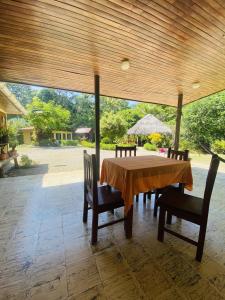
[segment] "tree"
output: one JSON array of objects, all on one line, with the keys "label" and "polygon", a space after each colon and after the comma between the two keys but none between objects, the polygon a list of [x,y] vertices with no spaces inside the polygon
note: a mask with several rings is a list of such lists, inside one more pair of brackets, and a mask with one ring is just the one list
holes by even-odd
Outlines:
[{"label": "tree", "polygon": [[158,104],[138,103],[135,107],[136,112],[141,118],[148,114],[152,114],[153,115],[157,118],[163,122],[165,122],[171,124],[175,124],[176,116],[176,108]]},{"label": "tree", "polygon": [[7,83],[7,88],[14,94],[18,101],[20,101],[23,106],[25,106],[33,100],[31,99],[35,96],[36,92],[37,91],[32,90],[31,86],[22,84]]},{"label": "tree", "polygon": [[115,98],[102,96],[100,102],[100,109],[102,114],[110,112],[114,112],[115,113],[122,110],[127,109],[128,109],[129,105],[128,106],[128,101]]},{"label": "tree", "polygon": [[21,142],[22,144],[22,135],[21,128],[25,127],[26,126],[26,122],[23,118],[17,117],[19,118],[14,118],[8,119],[8,123],[7,121],[8,127],[9,145],[12,146],[19,145]]},{"label": "tree", "polygon": [[71,114],[73,112],[74,104],[73,105],[74,99],[74,93],[55,89],[47,88],[43,88],[37,92],[37,97],[44,102],[49,103],[47,102],[51,101],[55,102],[58,105],[60,105],[65,108],[69,110],[70,110]]},{"label": "tree", "polygon": [[70,112],[61,106],[60,105],[56,105],[52,100],[47,103],[41,101],[38,97],[34,97],[31,103],[27,105],[28,114],[27,114],[26,118],[30,124],[34,126],[38,139],[39,140],[43,138],[48,138],[53,130],[58,130],[67,129],[70,119]]},{"label": "tree", "polygon": [[133,126],[137,123],[137,121],[141,119],[141,117],[138,111],[133,107],[134,108],[130,108],[122,110],[117,113],[125,122],[126,120],[127,126],[127,130]]},{"label": "tree", "polygon": [[199,146],[199,142],[209,146],[216,140],[224,140],[225,138],[225,92],[220,93],[216,94],[195,102],[186,106],[183,113],[183,123],[184,135],[189,141],[194,143]]},{"label": "tree", "polygon": [[125,120],[117,113],[118,114],[114,114],[111,112],[107,112],[109,113],[105,113],[101,119],[100,127],[101,129],[101,134],[104,138],[108,138],[108,139],[110,143],[114,143],[117,138],[121,138],[122,137],[126,134],[127,128],[127,124]]},{"label": "tree", "polygon": [[76,95],[74,98],[74,105],[72,115],[72,123],[74,128],[83,127],[88,127],[92,128],[94,127],[95,115],[95,108],[93,96],[86,94],[79,94],[81,95]]}]

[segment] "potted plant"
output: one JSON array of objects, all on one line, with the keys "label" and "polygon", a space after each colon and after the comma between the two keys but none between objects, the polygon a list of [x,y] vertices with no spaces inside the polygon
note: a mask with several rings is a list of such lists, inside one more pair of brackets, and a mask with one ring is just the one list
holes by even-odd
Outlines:
[{"label": "potted plant", "polygon": [[0,160],[4,160],[8,158],[8,153],[5,153],[4,151],[4,147],[1,147]]},{"label": "potted plant", "polygon": [[8,142],[8,132],[7,128],[1,127],[0,130],[0,144],[7,144]]}]

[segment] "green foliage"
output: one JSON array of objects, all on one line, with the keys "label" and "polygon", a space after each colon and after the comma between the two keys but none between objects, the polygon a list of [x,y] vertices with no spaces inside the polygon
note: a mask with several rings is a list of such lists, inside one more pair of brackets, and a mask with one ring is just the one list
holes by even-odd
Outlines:
[{"label": "green foliage", "polygon": [[78,140],[61,140],[61,146],[76,146],[80,143],[79,142]]},{"label": "green foliage", "polygon": [[171,145],[172,139],[170,135],[163,134],[157,133],[153,133],[148,137],[151,143],[152,144],[157,146],[158,147],[169,147]]},{"label": "green foliage", "polygon": [[80,140],[80,145],[86,148],[94,148],[95,147],[95,143],[92,143],[85,140],[81,141]]},{"label": "green foliage", "polygon": [[133,126],[137,123],[137,121],[141,119],[141,116],[138,111],[134,108],[127,108],[129,109],[121,110],[119,111],[118,114],[127,124],[127,130]]},{"label": "green foliage", "polygon": [[116,146],[115,144],[108,144],[100,143],[100,148],[103,150],[110,150],[114,151]]},{"label": "green foliage", "polygon": [[164,122],[171,124],[175,124],[176,114],[176,108],[158,104],[138,103],[134,108],[136,112],[140,117],[141,118],[148,114],[152,114],[153,115],[157,118]]},{"label": "green foliage", "polygon": [[82,95],[77,95],[74,100],[74,104],[72,114],[72,125],[74,128],[83,127],[88,127],[92,128],[94,127],[95,115],[95,109],[93,97],[90,95],[84,94],[80,94]]},{"label": "green foliage", "polygon": [[0,127],[0,137],[4,137],[4,136],[8,135],[8,129],[5,127]]},{"label": "green foliage", "polygon": [[43,138],[48,138],[53,130],[58,130],[67,129],[70,117],[70,112],[61,106],[56,104],[52,101],[46,103],[42,101],[38,98],[34,97],[31,103],[27,105],[28,114],[27,114],[26,118],[30,124],[34,126],[36,132],[39,140]]},{"label": "green foliage", "polygon": [[150,137],[148,137],[151,142],[151,144],[155,145],[159,147],[161,146],[163,137],[160,133],[153,133],[148,136]]},{"label": "green foliage", "polygon": [[7,87],[16,97],[21,103],[21,104],[25,106],[32,101],[32,99],[35,95],[35,91],[32,90],[31,86],[22,84],[6,83]]},{"label": "green foliage", "polygon": [[55,104],[60,105],[68,110],[72,113],[74,104],[73,105],[74,94],[73,92],[69,92],[56,89],[44,88],[38,91],[36,96],[41,100],[46,103],[53,101]]},{"label": "green foliage", "polygon": [[28,168],[32,167],[33,161],[26,155],[22,155],[21,157],[21,161],[20,163],[23,168]]},{"label": "green foliage", "polygon": [[55,141],[50,138],[45,138],[47,139],[40,139],[36,145],[42,146],[46,147],[45,146],[51,147],[55,147],[60,145]]},{"label": "green foliage", "polygon": [[198,149],[195,144],[185,139],[181,139],[179,143],[179,150],[183,150],[181,151],[188,150],[194,150],[194,151]]},{"label": "green foliage", "polygon": [[144,145],[144,149],[151,151],[156,151],[157,149],[156,145],[154,144],[149,143],[145,143]]},{"label": "green foliage", "polygon": [[22,133],[21,128],[25,127],[26,125],[26,123],[24,119],[22,118],[13,118],[8,120],[8,127],[9,145],[10,147],[18,145],[22,143]]},{"label": "green foliage", "polygon": [[101,142],[105,144],[110,144],[110,138],[106,137],[105,137],[101,139]]},{"label": "green foliage", "polygon": [[195,102],[195,103],[186,106],[184,110],[184,119],[183,117],[185,133],[184,134],[186,139],[194,143],[198,148],[200,143],[210,146],[215,140],[225,140],[225,121],[224,123],[225,115],[225,92],[220,93],[216,94]]},{"label": "green foliage", "polygon": [[102,118],[101,119],[101,126],[100,124],[101,131],[101,135],[104,137],[108,137],[111,143],[114,143],[116,138],[120,138],[120,137],[124,136],[127,130],[127,124],[125,120],[123,120],[119,114],[114,114],[109,112],[109,113],[104,114]]},{"label": "green foliage", "polygon": [[215,140],[212,144],[212,150],[217,153],[220,154],[225,154],[225,140]]},{"label": "green foliage", "polygon": [[101,113],[108,113],[112,112],[115,113],[128,108],[128,102],[120,99],[110,97],[106,97],[102,96],[101,99],[100,103],[100,107]]}]

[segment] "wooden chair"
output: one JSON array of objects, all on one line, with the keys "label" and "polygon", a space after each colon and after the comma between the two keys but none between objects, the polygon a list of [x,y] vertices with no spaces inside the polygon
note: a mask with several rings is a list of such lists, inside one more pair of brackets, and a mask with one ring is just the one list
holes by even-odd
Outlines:
[{"label": "wooden chair", "polygon": [[[116,145],[115,151],[115,155],[116,159],[118,157],[136,156],[136,145],[134,146],[120,146]],[[132,154],[133,152],[133,156]]]},{"label": "wooden chair", "polygon": [[97,171],[96,156],[87,154],[87,150],[84,150],[84,197],[83,218],[83,222],[87,222],[88,212],[89,209],[92,209],[93,213],[92,218],[92,232],[91,243],[93,244],[97,243],[98,229],[126,220],[123,218],[103,224],[104,225],[98,225],[98,215],[104,212],[111,211],[116,208],[123,207],[125,203],[121,197],[121,193],[117,190],[111,189],[110,186],[104,185],[106,186],[97,186]]},{"label": "wooden chair", "polygon": [[[167,158],[175,159],[180,160],[188,161],[189,157],[189,150],[179,151],[180,150],[175,150],[170,147],[169,146],[167,154]],[[157,199],[158,199],[160,194],[162,194],[165,189],[166,188],[161,188],[163,189],[159,189],[155,190],[155,195],[154,212],[154,216],[157,217],[158,208],[157,205]],[[179,189],[180,191],[184,191],[184,187],[182,183],[178,183],[171,186],[172,187],[176,189]]]},{"label": "wooden chair", "polygon": [[[115,155],[116,159],[118,157],[127,157],[136,156],[136,150],[137,152],[136,145],[134,146],[120,146],[116,145],[115,151]],[[136,201],[137,203],[139,199],[139,195],[136,195]]]},{"label": "wooden chair", "polygon": [[[157,201],[157,203],[160,208],[159,220],[158,231],[158,240],[163,242],[164,238],[164,231],[165,231],[175,236],[196,246],[197,245],[196,260],[201,261],[203,253],[204,244],[207,225],[208,214],[210,201],[217,172],[219,165],[219,158],[215,153],[212,157],[207,177],[205,190],[203,199],[201,198],[185,194],[175,189],[168,189],[168,191],[162,194],[162,195]],[[165,212],[196,224],[200,226],[198,241],[197,242],[165,227]]]}]

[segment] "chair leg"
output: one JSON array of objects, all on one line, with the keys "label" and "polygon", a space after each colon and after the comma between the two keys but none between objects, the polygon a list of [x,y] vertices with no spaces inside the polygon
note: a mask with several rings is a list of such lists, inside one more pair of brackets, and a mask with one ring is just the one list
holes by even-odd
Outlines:
[{"label": "chair leg", "polygon": [[155,199],[154,208],[154,217],[157,217],[158,208],[156,200]]},{"label": "chair leg", "polygon": [[83,214],[83,222],[86,223],[87,222],[88,212],[88,201],[87,203],[86,198],[84,194],[84,199]]},{"label": "chair leg", "polygon": [[131,206],[131,207],[127,214],[124,222],[124,226],[126,238],[131,238],[132,236],[133,215],[133,206]]},{"label": "chair leg", "polygon": [[92,233],[91,244],[93,245],[97,243],[98,229],[98,214],[97,212],[93,210],[92,221]]},{"label": "chair leg", "polygon": [[168,211],[167,214],[167,219],[166,223],[170,225],[172,224],[172,216]]},{"label": "chair leg", "polygon": [[136,195],[136,202],[140,201],[139,200],[139,195],[140,194]]},{"label": "chair leg", "polygon": [[159,197],[159,194],[157,190],[155,192],[155,196],[154,211],[154,217],[157,217],[158,208],[157,201]]},{"label": "chair leg", "polygon": [[204,224],[205,225],[200,225],[200,228],[198,242],[196,256],[196,260],[200,262],[201,262],[202,257],[203,253],[205,239],[206,231],[206,225]]},{"label": "chair leg", "polygon": [[147,193],[144,193],[143,198],[144,203],[146,203]]},{"label": "chair leg", "polygon": [[150,199],[151,201],[151,193],[152,195],[151,191],[147,193],[149,201]]},{"label": "chair leg", "polygon": [[164,209],[160,207],[159,219],[158,230],[158,240],[162,242],[164,241],[164,234],[165,218],[165,209]]}]

